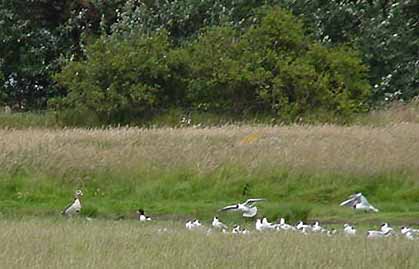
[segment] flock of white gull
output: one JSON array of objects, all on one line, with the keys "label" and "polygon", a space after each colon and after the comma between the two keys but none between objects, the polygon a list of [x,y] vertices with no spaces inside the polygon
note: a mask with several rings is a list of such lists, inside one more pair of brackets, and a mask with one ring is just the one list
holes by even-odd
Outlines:
[{"label": "flock of white gull", "polygon": [[[280,218],[277,223],[270,223],[266,217],[256,219],[255,229],[259,232],[266,231],[290,231],[299,232],[304,234],[317,233],[325,234],[331,236],[337,234],[337,230],[333,228],[329,230],[323,227],[317,222],[311,225],[303,223],[302,220],[295,225],[287,224],[284,218]],[[214,229],[224,233],[241,234],[250,234],[249,230],[245,229],[238,225],[234,225],[230,233],[228,226],[221,222],[219,218],[215,216],[211,224],[212,228],[205,228],[203,224],[197,219],[187,221],[185,225],[186,229],[191,230],[199,230],[211,233]],[[374,238],[387,237],[401,235],[410,240],[414,240],[419,239],[419,229],[414,229],[407,226],[402,226],[399,234],[387,223],[383,223],[378,230],[370,230],[366,233],[367,238]],[[242,216],[248,218],[252,218],[256,216],[258,210],[254,203],[265,201],[265,199],[259,198],[255,199],[249,199],[242,203],[238,203],[233,205],[228,205],[218,211],[236,211],[241,212]],[[339,206],[346,206],[358,210],[368,212],[378,212],[379,210],[370,204],[366,198],[361,192],[350,196],[348,200],[342,202]],[[72,217],[79,214],[82,208],[81,201],[83,194],[82,190],[76,190],[73,202],[68,205],[62,212],[63,215]],[[357,229],[352,225],[344,223],[342,233],[347,236],[353,236],[357,235]],[[137,210],[137,217],[139,221],[144,222],[152,220],[150,216],[146,216],[143,209]]]}]

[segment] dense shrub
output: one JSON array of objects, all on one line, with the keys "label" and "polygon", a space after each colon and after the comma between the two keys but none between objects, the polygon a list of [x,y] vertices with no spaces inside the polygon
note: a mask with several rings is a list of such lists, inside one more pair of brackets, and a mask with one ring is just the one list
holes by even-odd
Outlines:
[{"label": "dense shrub", "polygon": [[62,109],[76,109],[85,110],[95,113],[102,122],[122,122],[126,119],[141,118],[146,118],[166,105],[172,94],[171,86],[174,82],[169,67],[170,47],[165,31],[148,36],[140,35],[121,41],[110,38],[103,38],[86,48],[86,60],[70,62],[56,77],[57,81],[70,91],[64,99],[50,103]]},{"label": "dense shrub", "polygon": [[123,38],[120,34],[99,40],[86,48],[86,60],[69,63],[56,77],[58,82],[69,90],[68,96],[56,104],[63,108],[70,108],[94,112],[102,122],[123,121],[133,121],[155,115],[172,106],[176,106],[200,111],[229,113],[233,114],[264,113],[284,119],[293,119],[298,116],[315,111],[329,111],[344,115],[363,109],[370,89],[365,77],[366,68],[362,65],[356,53],[348,48],[325,48],[305,36],[302,23],[289,12],[278,8],[260,10],[255,24],[243,31],[237,30],[231,26],[209,27],[196,38],[177,48],[171,46],[166,31],[161,31],[150,35],[130,33],[129,38]]},{"label": "dense shrub", "polygon": [[333,111],[344,114],[358,111],[363,109],[370,90],[369,84],[365,78],[367,69],[362,64],[357,54],[349,48],[342,47],[336,48],[326,48],[304,36],[302,24],[288,12],[281,9],[275,8],[264,12],[259,21],[243,33],[237,31],[230,27],[213,27],[203,33],[187,48],[189,56],[191,72],[188,82],[188,96],[195,107],[199,109],[228,111],[232,112],[261,111],[293,118],[308,112],[319,110]]}]

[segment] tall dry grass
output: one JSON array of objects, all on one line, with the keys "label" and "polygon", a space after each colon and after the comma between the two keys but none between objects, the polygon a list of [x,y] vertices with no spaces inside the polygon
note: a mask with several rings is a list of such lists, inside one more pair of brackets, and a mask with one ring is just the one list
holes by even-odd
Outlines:
[{"label": "tall dry grass", "polygon": [[359,116],[356,121],[366,125],[383,126],[390,124],[407,123],[419,123],[419,97],[416,97],[408,103],[404,103],[396,101],[391,103],[386,106],[379,109],[370,111],[368,114],[360,115]]},{"label": "tall dry grass", "polygon": [[251,173],[258,170],[282,167],[290,170],[314,172],[343,173],[358,175],[367,175],[379,173],[396,172],[419,174],[419,124],[405,124],[401,123],[383,127],[352,126],[346,127],[327,125],[318,126],[244,127],[227,126],[218,128],[188,128],[176,129],[170,128],[152,129],[130,128],[100,129],[28,129],[19,130],[0,129],[0,171],[4,173],[13,173],[21,169],[35,173],[40,173],[60,177],[77,174],[86,174],[97,171],[126,171],[146,169],[171,169],[184,167],[203,173],[210,172],[225,165],[233,164],[246,170]]},{"label": "tall dry grass", "polygon": [[[335,268],[418,268],[419,260],[419,244],[399,237],[374,240],[368,240],[363,237],[347,238],[340,235],[333,237],[314,235],[305,236],[293,233],[257,233],[241,236],[218,233],[213,233],[208,236],[200,232],[188,232],[178,224],[157,224],[143,225],[137,222],[123,222],[101,221],[86,222],[73,220],[24,219],[20,221],[12,220],[0,220],[1,232],[0,264],[2,268],[163,268]],[[158,228],[169,227],[169,233],[158,233]]]},{"label": "tall dry grass", "polygon": [[[75,188],[82,188],[85,194],[82,214],[86,216],[110,218],[129,217],[140,207],[145,207],[147,212],[170,217],[212,217],[217,208],[251,197],[263,197],[269,200],[260,205],[260,213],[275,219],[280,215],[294,221],[313,218],[331,221],[344,221],[348,219],[361,222],[397,221],[401,223],[417,223],[419,208],[417,201],[419,193],[419,124],[410,122],[375,126],[296,125],[271,127],[267,126],[227,126],[207,128],[161,128],[155,129],[133,128],[85,129],[70,128],[58,129],[28,128],[22,129],[0,128],[0,213],[6,216],[55,215],[70,201]],[[373,215],[355,214],[350,210],[338,206],[341,201],[353,192],[362,192],[382,212]],[[232,214],[227,221],[233,222],[237,216]]]}]

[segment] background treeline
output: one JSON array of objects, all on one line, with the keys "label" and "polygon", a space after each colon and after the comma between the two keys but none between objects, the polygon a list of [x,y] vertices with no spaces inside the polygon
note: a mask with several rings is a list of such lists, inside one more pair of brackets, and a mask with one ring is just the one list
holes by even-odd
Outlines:
[{"label": "background treeline", "polygon": [[202,113],[247,118],[262,115],[287,121],[315,115],[329,119],[335,117],[345,118],[395,100],[409,101],[419,94],[419,2],[412,0],[401,1],[383,0],[356,1],[336,0],[327,1],[283,0],[260,1],[254,0],[159,0],[155,1],[87,0],[0,0],[0,104],[16,111],[55,110],[63,121],[74,124],[115,123],[140,123],[168,115],[176,116],[191,113]]}]

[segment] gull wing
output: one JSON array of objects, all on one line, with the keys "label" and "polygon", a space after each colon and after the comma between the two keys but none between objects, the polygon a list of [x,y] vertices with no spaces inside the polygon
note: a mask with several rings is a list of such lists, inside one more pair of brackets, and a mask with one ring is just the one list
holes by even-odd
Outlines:
[{"label": "gull wing", "polygon": [[68,214],[67,213],[67,210],[71,208],[73,205],[75,200],[72,201],[74,202],[69,203],[63,210],[61,214],[64,215]]},{"label": "gull wing", "polygon": [[369,209],[375,212],[379,212],[379,210],[370,204],[367,199],[364,195],[360,194],[359,199],[360,203],[367,207],[371,208]]},{"label": "gull wing", "polygon": [[346,200],[341,203],[340,202],[340,206],[345,206],[352,207],[357,203],[356,198],[351,198],[347,200]]},{"label": "gull wing", "polygon": [[263,198],[252,198],[254,199],[249,199],[244,202],[243,205],[248,206],[249,206],[257,202],[263,201],[267,200]]},{"label": "gull wing", "polygon": [[351,195],[349,199],[344,201],[341,204],[340,202],[340,206],[345,206],[352,207],[357,204],[361,202],[360,198],[364,196],[360,193],[356,194]]},{"label": "gull wing", "polygon": [[220,225],[222,228],[227,230],[228,229],[227,225],[223,224],[225,223],[220,222]]},{"label": "gull wing", "polygon": [[238,209],[238,205],[230,205],[228,206],[227,206],[221,209],[219,209],[219,211],[223,211],[234,210]]},{"label": "gull wing", "polygon": [[360,201],[361,203],[366,205],[370,205],[367,199],[364,195],[361,194],[359,200],[360,198]]}]

